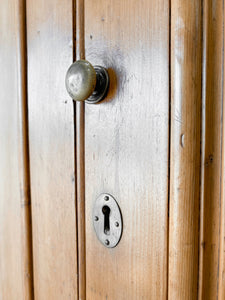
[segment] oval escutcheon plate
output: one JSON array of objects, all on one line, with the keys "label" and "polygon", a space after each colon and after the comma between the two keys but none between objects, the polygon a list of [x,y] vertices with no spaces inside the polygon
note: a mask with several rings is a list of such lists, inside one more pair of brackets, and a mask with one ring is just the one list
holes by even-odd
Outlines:
[{"label": "oval escutcheon plate", "polygon": [[96,199],[93,211],[93,223],[96,234],[100,242],[105,246],[109,248],[115,247],[119,242],[121,238],[123,225],[122,222],[122,217],[120,209],[115,199],[109,194],[102,194]]}]

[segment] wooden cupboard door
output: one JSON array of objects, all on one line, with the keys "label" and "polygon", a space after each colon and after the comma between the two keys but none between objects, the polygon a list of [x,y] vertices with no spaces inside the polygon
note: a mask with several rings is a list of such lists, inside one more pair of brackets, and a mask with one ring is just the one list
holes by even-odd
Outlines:
[{"label": "wooden cupboard door", "polygon": [[[86,299],[166,299],[167,291],[167,249],[168,197],[169,91],[169,0],[120,1],[86,0],[84,13],[85,45],[85,58],[95,65],[101,65],[109,69],[110,83],[108,96],[103,102],[96,105],[85,105],[85,194],[86,218]],[[108,193],[114,196],[121,208],[124,226],[122,239],[117,247],[109,249],[103,246],[97,239],[93,228],[92,211],[95,200],[102,193]]]},{"label": "wooden cupboard door", "polygon": [[31,180],[32,211],[33,233],[34,286],[35,299],[39,300],[50,299],[77,299],[77,260],[75,202],[75,173],[74,150],[74,115],[73,104],[66,92],[64,79],[68,67],[73,59],[73,10],[72,1],[38,0],[27,1],[27,35],[28,57],[28,97],[29,119],[30,158]]},{"label": "wooden cupboard door", "polygon": [[[191,299],[225,299],[225,278],[225,199],[224,195],[225,153],[224,58],[224,8],[222,0],[139,0],[93,0],[45,0],[2,0],[0,4],[0,88],[0,143],[0,300],[27,299],[110,299],[114,300],[133,299]],[[102,65],[108,69],[110,80],[109,92],[105,100],[95,105],[73,102],[66,93],[64,83],[66,71],[74,58],[88,59],[93,65]],[[123,233],[121,241],[115,248],[104,247],[97,239],[93,225],[93,209],[96,198],[103,193],[109,193],[116,199],[121,209],[123,220]],[[32,227],[30,202],[32,200]]]}]

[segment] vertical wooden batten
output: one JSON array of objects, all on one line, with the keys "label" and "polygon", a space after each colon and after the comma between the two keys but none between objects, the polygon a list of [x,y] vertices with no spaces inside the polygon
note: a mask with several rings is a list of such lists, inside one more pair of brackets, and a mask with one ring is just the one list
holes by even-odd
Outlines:
[{"label": "vertical wooden batten", "polygon": [[197,299],[198,293],[198,259],[199,225],[200,185],[200,170],[201,164],[200,157],[201,115],[201,94],[202,84],[201,80],[202,68],[202,0],[190,1],[172,0],[171,3],[171,142],[170,165],[170,205],[169,214],[170,218],[169,225],[169,267],[168,296],[169,300],[189,299],[192,300]]},{"label": "vertical wooden batten", "polygon": [[220,300],[224,300],[225,298],[225,113],[224,92],[225,88],[224,69],[225,54],[224,51],[225,36],[224,25],[224,1],[223,3],[223,7],[222,12],[219,13],[222,14],[223,22],[223,53],[222,51],[223,58],[222,83],[223,89],[222,98],[222,136],[221,134],[222,140],[222,148],[221,155],[222,153],[221,162],[221,210],[220,231],[220,235],[219,268],[219,274],[218,295],[218,299]]},{"label": "vertical wooden batten", "polygon": [[221,189],[223,188],[222,179],[222,140],[223,89],[224,59],[223,55],[224,49],[224,5],[222,0],[205,0],[203,14],[204,21],[203,26],[203,44],[204,48],[203,65],[203,94],[202,117],[202,173],[201,196],[201,223],[199,283],[199,299],[209,300],[218,299],[219,273],[221,267],[219,264],[219,257],[221,249],[220,241],[221,225]]},{"label": "vertical wooden batten", "polygon": [[29,126],[30,164],[32,207],[33,249],[34,273],[34,292],[36,300],[55,299],[78,299],[77,290],[77,255],[75,190],[74,127],[74,115],[73,102],[66,92],[65,83],[66,72],[73,60],[73,0],[62,0],[28,0],[27,5],[28,89]]},{"label": "vertical wooden batten", "polygon": [[0,100],[1,104],[0,117],[0,138],[1,142],[0,153],[0,264],[0,299],[18,299],[33,300],[32,261],[32,240],[30,198],[28,132],[27,110],[26,43],[26,6],[25,0],[11,0],[9,1],[1,1],[0,6],[0,64],[1,68],[0,81],[1,89]]},{"label": "vertical wooden batten", "polygon": [[[221,172],[221,211],[220,232],[220,242],[219,263],[219,276],[218,295],[218,299],[220,300],[224,300],[225,298],[225,120],[225,114],[224,93],[225,86],[224,73],[224,63],[225,55],[223,50],[223,74],[222,78],[223,82],[223,95],[222,100],[223,98],[222,113],[222,155]],[[225,37],[224,30],[223,31],[223,46]],[[223,8],[223,25],[224,23],[224,6]]]}]

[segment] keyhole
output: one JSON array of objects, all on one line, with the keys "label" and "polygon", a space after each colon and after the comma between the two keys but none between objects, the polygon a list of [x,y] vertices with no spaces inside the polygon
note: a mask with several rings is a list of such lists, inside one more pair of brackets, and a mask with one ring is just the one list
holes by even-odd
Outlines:
[{"label": "keyhole", "polygon": [[104,233],[107,235],[111,234],[110,233],[110,209],[109,207],[105,205],[104,207],[103,205],[102,211],[104,215]]}]

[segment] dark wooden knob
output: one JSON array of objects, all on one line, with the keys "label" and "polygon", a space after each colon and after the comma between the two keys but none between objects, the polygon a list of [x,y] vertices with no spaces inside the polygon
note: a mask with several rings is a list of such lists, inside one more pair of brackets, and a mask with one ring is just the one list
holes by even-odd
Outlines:
[{"label": "dark wooden knob", "polygon": [[67,72],[65,81],[67,90],[70,96],[76,101],[84,101],[88,103],[96,103],[102,100],[106,96],[109,84],[109,78],[108,73],[106,69],[100,66],[92,66],[88,61],[84,60],[78,60],[72,64],[69,68]]}]

